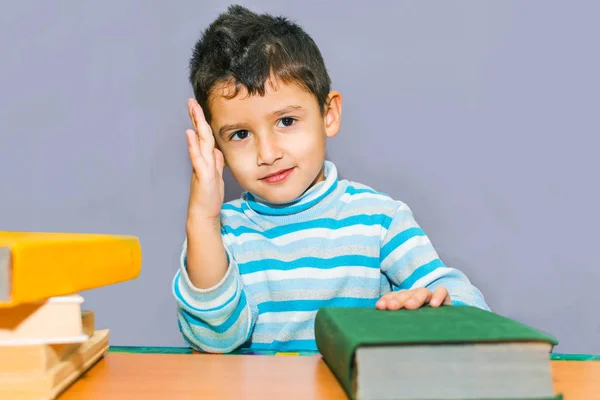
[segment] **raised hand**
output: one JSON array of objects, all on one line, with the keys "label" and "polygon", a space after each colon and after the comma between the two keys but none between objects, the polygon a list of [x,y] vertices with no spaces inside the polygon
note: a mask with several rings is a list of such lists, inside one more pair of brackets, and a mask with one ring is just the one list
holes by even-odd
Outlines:
[{"label": "raised hand", "polygon": [[188,111],[193,124],[194,128],[186,130],[190,158],[193,169],[190,187],[190,193],[188,209],[188,217],[197,220],[215,220],[219,219],[221,207],[224,199],[224,183],[222,175],[224,166],[223,154],[215,146],[215,141],[210,126],[206,120],[202,109],[195,99],[188,99]]}]

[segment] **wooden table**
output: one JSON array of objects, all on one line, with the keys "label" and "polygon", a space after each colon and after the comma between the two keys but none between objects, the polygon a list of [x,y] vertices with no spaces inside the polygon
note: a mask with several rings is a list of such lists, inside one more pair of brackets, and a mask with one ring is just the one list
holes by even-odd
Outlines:
[{"label": "wooden table", "polygon": [[[274,356],[240,355],[174,354],[135,354],[109,353],[63,393],[59,400],[83,399],[88,400],[109,400],[198,399],[283,399],[287,400],[300,399],[348,399],[320,356]],[[564,393],[564,400],[591,400],[600,399],[600,361],[552,361],[555,391]]]}]

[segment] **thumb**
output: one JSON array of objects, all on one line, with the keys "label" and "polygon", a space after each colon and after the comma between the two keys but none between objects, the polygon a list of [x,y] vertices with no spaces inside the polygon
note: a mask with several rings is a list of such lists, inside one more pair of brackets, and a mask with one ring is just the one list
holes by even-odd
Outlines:
[{"label": "thumb", "polygon": [[223,176],[224,162],[224,157],[221,151],[215,148],[214,151],[215,166],[222,180]]}]

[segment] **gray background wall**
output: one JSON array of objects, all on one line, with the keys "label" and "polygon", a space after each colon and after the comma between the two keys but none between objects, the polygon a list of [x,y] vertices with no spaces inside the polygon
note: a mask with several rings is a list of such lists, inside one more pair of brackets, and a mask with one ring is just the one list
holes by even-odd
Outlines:
[{"label": "gray background wall", "polygon": [[[598,227],[600,223],[598,173],[600,65],[598,3],[535,1],[469,2],[389,1],[349,2],[284,2],[263,0],[243,2],[254,10],[283,13],[302,24],[322,48],[335,86],[344,96],[342,132],[328,144],[329,157],[338,164],[342,177],[362,182],[407,202],[449,266],[461,268],[483,292],[494,310],[555,334],[561,342],[556,352],[600,353]],[[225,1],[144,2],[140,1],[57,2],[53,1],[1,2],[0,11],[0,229],[114,233],[139,235],[144,251],[143,272],[138,280],[85,292],[86,306],[96,310],[98,325],[112,329],[112,345],[183,345],[176,326],[175,305],[170,289],[183,237],[190,169],[184,132],[189,126],[185,99],[192,94],[186,78],[191,46],[203,28],[227,6]],[[240,188],[227,177],[227,201],[240,194]]]}]

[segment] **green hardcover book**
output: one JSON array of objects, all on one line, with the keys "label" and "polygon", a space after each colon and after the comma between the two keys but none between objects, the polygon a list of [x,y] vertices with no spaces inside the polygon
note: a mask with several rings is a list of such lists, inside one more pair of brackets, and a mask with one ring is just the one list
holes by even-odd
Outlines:
[{"label": "green hardcover book", "polygon": [[384,311],[373,308],[322,308],[317,313],[314,327],[317,347],[324,360],[351,399],[368,400],[407,399],[416,400],[473,399],[486,400],[561,400],[562,394],[554,394],[549,353],[558,342],[553,336],[495,313],[468,306],[446,306],[434,308],[428,306],[415,310]]}]

